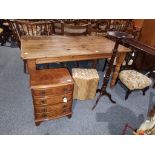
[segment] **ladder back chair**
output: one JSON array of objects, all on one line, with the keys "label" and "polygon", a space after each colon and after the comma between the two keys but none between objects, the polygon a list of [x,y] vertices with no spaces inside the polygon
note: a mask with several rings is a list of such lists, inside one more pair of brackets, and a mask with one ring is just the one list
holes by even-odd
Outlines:
[{"label": "ladder back chair", "polygon": [[[20,20],[11,20],[9,21],[10,27],[13,31],[17,41],[19,45],[20,48],[20,43],[21,37],[26,36],[48,36],[53,34],[54,30],[53,21],[38,21],[34,22],[36,21]],[[24,61],[24,73],[26,73],[26,61]]]},{"label": "ladder back chair", "polygon": [[[72,22],[62,22],[62,33],[63,35],[74,36],[89,35],[90,35],[91,24],[89,22],[85,21],[77,21],[79,20]],[[76,63],[77,67],[79,67],[79,63],[77,61]]]},{"label": "ladder back chair", "polygon": [[53,25],[52,21],[39,21],[35,22],[29,21],[22,21],[16,20],[16,26],[19,33],[20,37],[25,36],[35,36],[48,35],[52,35],[53,33]]},{"label": "ladder back chair", "polygon": [[84,25],[80,24],[81,23],[74,25],[76,24],[69,24],[71,23],[67,24],[69,23],[63,23],[62,26],[62,31],[63,35],[68,35],[75,36],[86,35],[90,34],[90,26],[92,26],[88,23],[89,24],[82,24]]},{"label": "ladder back chair", "polygon": [[108,30],[109,31],[118,31],[125,32],[128,28],[132,21],[133,20],[127,19],[114,19],[113,21],[113,19],[109,21]]}]

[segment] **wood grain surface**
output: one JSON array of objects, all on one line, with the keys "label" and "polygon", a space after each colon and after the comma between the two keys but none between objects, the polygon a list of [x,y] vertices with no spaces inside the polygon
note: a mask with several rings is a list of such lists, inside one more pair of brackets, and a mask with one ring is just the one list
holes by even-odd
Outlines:
[{"label": "wood grain surface", "polygon": [[[54,36],[36,37],[23,37],[21,40],[21,55],[22,59],[36,59],[36,64],[42,63],[55,62],[71,61],[78,60],[87,60],[99,58],[106,58],[111,57],[113,46],[114,48],[114,42],[104,37],[100,36],[64,36],[52,35]],[[129,52],[130,50],[120,45],[119,48],[119,52]]]}]

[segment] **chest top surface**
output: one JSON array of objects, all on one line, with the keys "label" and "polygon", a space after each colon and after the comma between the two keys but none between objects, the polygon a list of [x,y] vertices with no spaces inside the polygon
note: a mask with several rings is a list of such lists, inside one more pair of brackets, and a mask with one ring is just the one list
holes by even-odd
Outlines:
[{"label": "chest top surface", "polygon": [[66,85],[73,84],[73,80],[68,70],[64,68],[59,68],[55,69],[51,69],[37,70],[37,71],[32,73],[30,79],[30,85],[32,89],[42,88],[57,87],[64,85]]}]

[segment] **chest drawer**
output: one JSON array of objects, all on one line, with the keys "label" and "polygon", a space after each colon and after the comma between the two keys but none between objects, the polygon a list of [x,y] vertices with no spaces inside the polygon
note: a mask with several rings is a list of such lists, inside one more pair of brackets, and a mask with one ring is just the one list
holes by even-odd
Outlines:
[{"label": "chest drawer", "polygon": [[34,106],[36,114],[37,113],[43,113],[50,112],[51,113],[62,112],[66,109],[67,109],[71,108],[72,104],[71,106],[71,102],[67,102],[69,103],[60,103],[56,105],[48,106]]},{"label": "chest drawer", "polygon": [[53,95],[57,95],[68,94],[68,93],[73,91],[73,85],[69,84],[71,85],[64,85],[56,87],[49,88],[45,89],[32,89],[32,92],[33,96],[37,96],[41,97]]},{"label": "chest drawer", "polygon": [[41,107],[35,107],[35,116],[37,120],[41,120],[53,118],[58,117],[60,117],[64,115],[71,114],[72,112],[72,108],[71,103],[65,105],[63,104],[59,104],[51,106]]},{"label": "chest drawer", "polygon": [[39,106],[50,105],[54,105],[55,104],[64,102],[65,103],[71,101],[72,101],[72,93],[67,93],[69,94],[65,94],[56,96],[46,96],[42,98],[38,97],[35,97],[33,98],[34,102],[33,101],[34,105]]}]

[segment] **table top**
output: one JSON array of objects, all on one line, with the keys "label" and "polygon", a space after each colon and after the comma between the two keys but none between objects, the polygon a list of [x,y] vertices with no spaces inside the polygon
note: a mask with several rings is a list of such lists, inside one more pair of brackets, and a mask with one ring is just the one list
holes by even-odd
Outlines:
[{"label": "table top", "polygon": [[[55,35],[51,36],[31,37],[23,37],[21,40],[21,55],[22,59],[39,59],[38,62],[40,59],[40,63],[53,62],[59,62],[75,60],[88,60],[93,59],[106,58],[111,57],[112,53],[112,50],[114,46],[115,42],[112,41],[102,36],[64,36]],[[128,52],[131,50],[123,46],[119,45],[118,51],[121,52]]]}]

